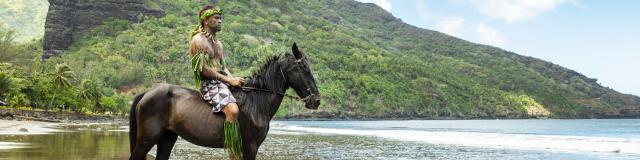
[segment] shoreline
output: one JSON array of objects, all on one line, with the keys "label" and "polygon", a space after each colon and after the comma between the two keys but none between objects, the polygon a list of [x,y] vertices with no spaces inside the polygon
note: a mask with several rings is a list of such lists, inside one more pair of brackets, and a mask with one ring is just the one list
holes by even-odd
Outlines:
[{"label": "shoreline", "polygon": [[42,122],[38,121],[32,121],[10,120],[0,120],[0,135],[28,135],[45,134],[49,134],[55,132],[60,132],[63,130],[53,129],[56,126],[65,123]]},{"label": "shoreline", "polygon": [[272,121],[400,121],[421,120],[432,120],[437,121],[454,120],[458,120],[462,121],[467,120],[577,120],[600,119],[640,119],[640,117],[631,117],[613,118],[609,117],[605,118],[589,118],[584,117],[580,118],[497,118],[493,119],[487,118],[461,119],[463,118],[435,118],[437,119],[431,118],[356,118],[337,118],[333,119],[329,118],[273,118]]},{"label": "shoreline", "polygon": [[15,120],[36,121],[40,122],[61,123],[77,123],[75,124],[84,123],[114,123],[121,124],[128,123],[128,116],[120,116],[98,115],[89,115],[81,113],[68,112],[50,111],[26,110],[7,108],[0,108],[0,120]]},{"label": "shoreline", "polygon": [[286,120],[294,119],[298,120],[303,119],[330,120],[484,120],[507,119],[640,119],[640,114],[585,114],[564,116],[562,115],[526,115],[522,114],[502,115],[466,115],[462,114],[446,115],[437,115],[406,112],[390,112],[382,114],[365,114],[357,112],[347,112],[310,111],[299,113],[273,118],[279,120],[288,119]]},{"label": "shoreline", "polygon": [[[272,120],[285,121],[374,121],[397,120],[508,120],[557,119],[639,119],[640,117],[634,116],[586,116],[564,117],[551,116],[547,117],[475,117],[439,116],[422,116],[394,113],[382,116],[371,115],[351,114],[347,115],[343,114],[333,114],[326,112],[315,112],[311,113],[304,113],[279,117],[273,117]],[[20,120],[35,121],[57,123],[74,123],[78,124],[83,123],[103,123],[128,124],[129,120],[128,116],[90,115],[81,113],[50,111],[39,111],[4,108],[0,108],[0,120]]]},{"label": "shoreline", "polygon": [[[440,116],[436,117],[430,116],[424,116],[426,117],[412,115],[392,114],[385,116],[359,115],[359,114],[346,115],[342,114],[336,115],[325,112],[317,112],[315,113],[305,113],[293,115],[289,115],[284,117],[273,117],[272,120],[285,121],[376,121],[397,120],[401,121],[406,120],[527,120],[538,119],[542,120],[547,119],[639,119],[640,117],[632,116],[588,116],[566,117],[557,117],[553,116],[547,117],[477,117],[469,118],[453,116]],[[130,122],[128,116],[91,115],[80,113],[47,111],[38,111],[14,109],[0,108],[0,120],[21,120],[45,122],[58,123],[73,123],[77,124],[86,123],[111,123],[127,125]]]},{"label": "shoreline", "polygon": [[[95,121],[72,121],[62,122],[40,121],[29,120],[13,119],[12,120],[0,119],[0,136],[29,136],[36,135],[55,134],[61,132],[69,132],[61,127],[62,126],[93,125],[98,124],[106,124],[129,125],[118,122],[108,121],[97,122]],[[31,143],[0,141],[0,151],[5,150],[14,149],[27,148],[31,147]]]},{"label": "shoreline", "polygon": [[[0,136],[11,136],[28,135],[32,135],[51,134],[55,132],[62,132],[64,131],[52,128],[55,126],[61,124],[61,123],[46,122],[32,121],[8,120],[0,120]],[[22,148],[26,148],[31,145],[28,143],[10,142],[0,141],[0,150],[17,149]]]},{"label": "shoreline", "polygon": [[381,117],[375,116],[369,117],[360,115],[351,117],[347,116],[314,116],[310,114],[300,114],[302,115],[297,115],[282,117],[275,117],[271,120],[288,121],[373,121],[402,120],[531,120],[560,119],[564,120],[593,119],[640,119],[640,117],[634,116],[591,116],[569,117],[518,117],[478,117],[472,118],[450,117],[419,117],[415,116],[397,117]]},{"label": "shoreline", "polygon": [[[66,132],[62,129],[55,129],[61,126],[85,125],[100,124],[105,124],[128,125],[128,118],[121,116],[90,115],[79,113],[66,112],[42,111],[26,110],[6,108],[0,108],[0,136],[15,135],[27,135],[50,134],[57,132]],[[7,148],[5,146],[13,146],[8,143],[0,142],[0,149]]]}]

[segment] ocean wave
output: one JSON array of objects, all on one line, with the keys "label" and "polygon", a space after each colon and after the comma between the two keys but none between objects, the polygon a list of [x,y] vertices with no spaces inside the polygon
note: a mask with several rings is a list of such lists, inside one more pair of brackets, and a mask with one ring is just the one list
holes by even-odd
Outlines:
[{"label": "ocean wave", "polygon": [[305,127],[289,125],[275,125],[270,129],[280,134],[284,134],[291,133],[293,134],[306,133],[336,135],[344,135],[363,136],[378,137],[395,140],[437,144],[444,144],[468,146],[495,148],[523,149],[580,152],[592,152],[626,154],[640,154],[640,139],[624,138],[598,137],[575,136],[518,134],[492,133],[466,132],[438,131],[430,131],[400,130],[396,129],[392,130],[345,129],[327,128]]}]

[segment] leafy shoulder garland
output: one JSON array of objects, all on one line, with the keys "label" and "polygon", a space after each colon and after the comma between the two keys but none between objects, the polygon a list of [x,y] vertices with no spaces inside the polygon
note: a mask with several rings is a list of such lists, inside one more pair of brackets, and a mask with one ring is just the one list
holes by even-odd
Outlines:
[{"label": "leafy shoulder garland", "polygon": [[191,64],[192,70],[194,77],[194,84],[196,88],[196,89],[200,88],[201,82],[201,73],[204,67],[204,65],[209,65],[209,66],[213,65],[211,60],[210,59],[209,54],[208,54],[205,52],[198,52],[198,53],[194,55],[191,59]]}]

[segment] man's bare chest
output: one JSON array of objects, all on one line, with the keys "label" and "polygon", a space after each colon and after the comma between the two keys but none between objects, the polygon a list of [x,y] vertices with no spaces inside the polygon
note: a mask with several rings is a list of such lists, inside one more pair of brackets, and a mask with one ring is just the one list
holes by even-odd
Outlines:
[{"label": "man's bare chest", "polygon": [[206,45],[209,56],[213,59],[217,61],[219,61],[223,56],[223,52],[221,46],[217,43],[215,43],[211,40],[209,40]]}]

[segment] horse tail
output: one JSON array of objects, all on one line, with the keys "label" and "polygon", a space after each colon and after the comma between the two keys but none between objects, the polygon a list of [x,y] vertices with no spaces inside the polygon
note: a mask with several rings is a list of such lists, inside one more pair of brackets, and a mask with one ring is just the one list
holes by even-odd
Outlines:
[{"label": "horse tail", "polygon": [[137,129],[136,116],[136,107],[144,95],[146,93],[140,93],[142,94],[138,94],[134,99],[131,108],[129,116],[130,120],[129,132],[130,148],[130,152],[133,156],[135,146],[136,144]]}]

